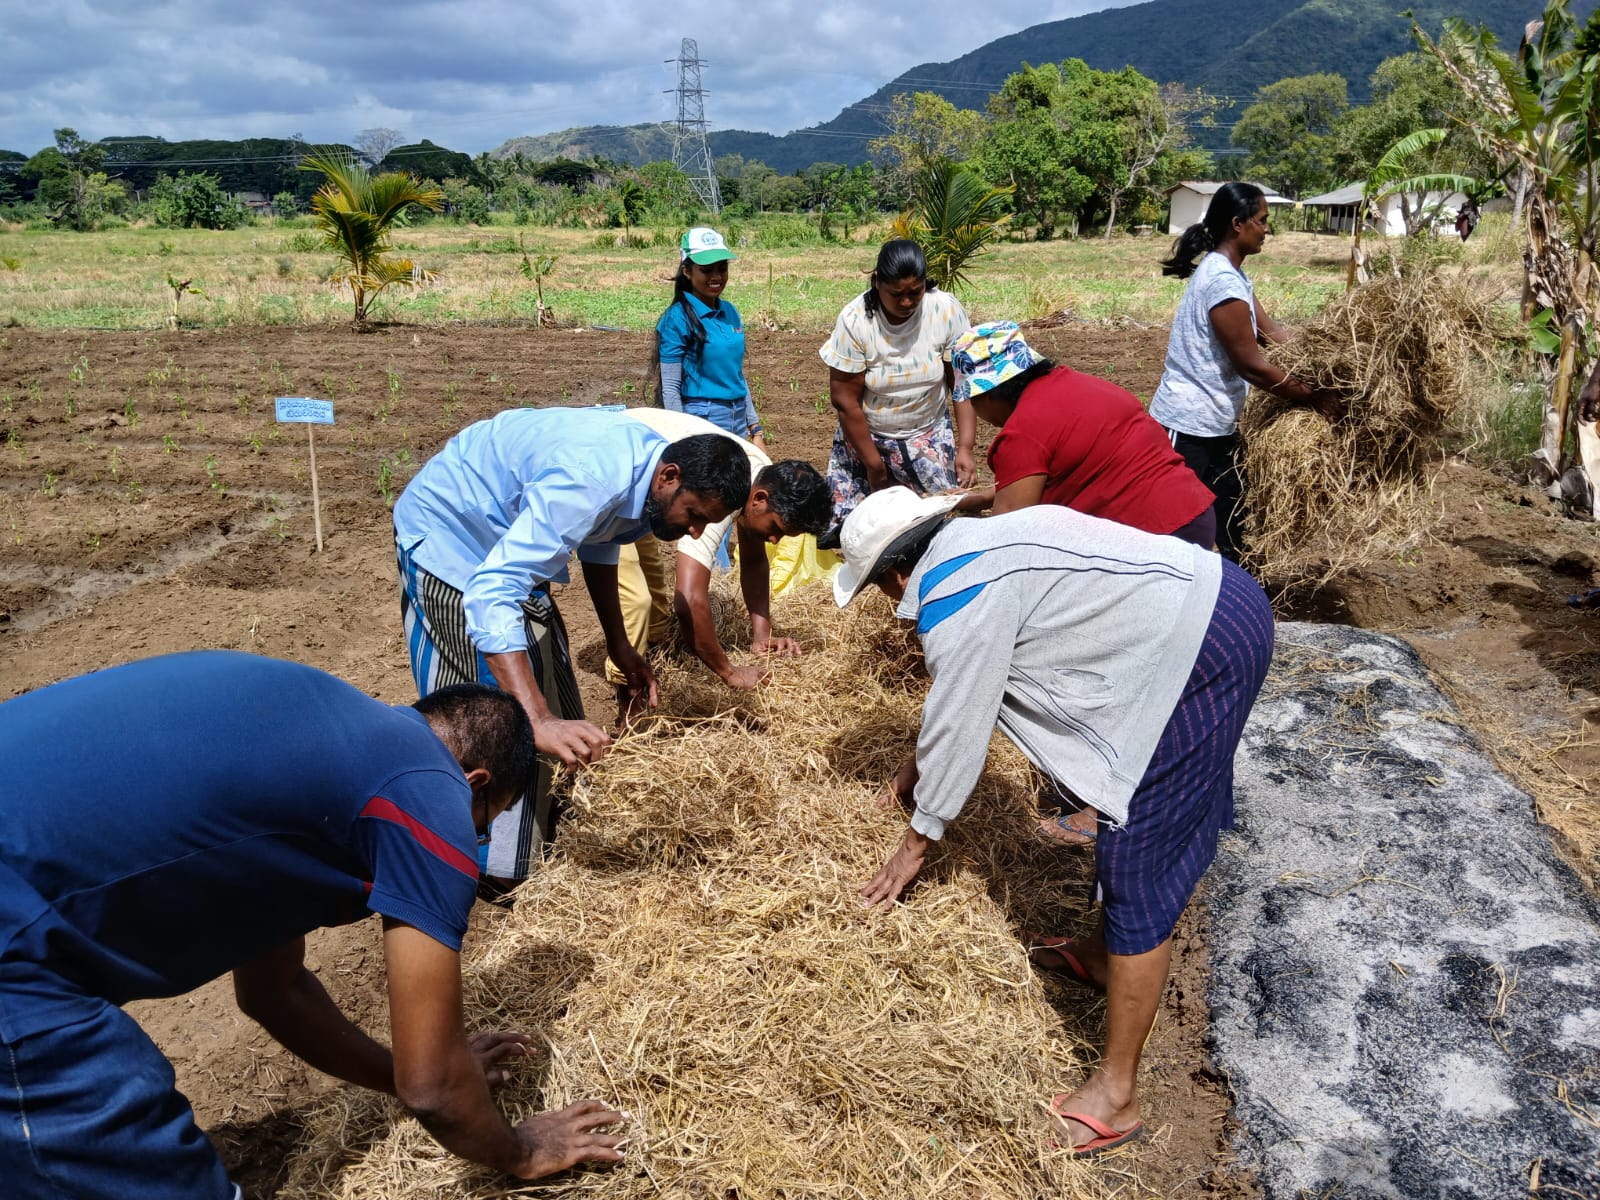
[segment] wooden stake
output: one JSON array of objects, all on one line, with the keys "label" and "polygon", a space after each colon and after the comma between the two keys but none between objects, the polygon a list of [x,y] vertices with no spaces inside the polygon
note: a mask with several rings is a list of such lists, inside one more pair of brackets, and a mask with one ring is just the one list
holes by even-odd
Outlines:
[{"label": "wooden stake", "polygon": [[323,551],[323,539],[320,515],[320,500],[314,441],[314,424],[307,424],[310,468],[313,503],[316,549],[319,554]]}]

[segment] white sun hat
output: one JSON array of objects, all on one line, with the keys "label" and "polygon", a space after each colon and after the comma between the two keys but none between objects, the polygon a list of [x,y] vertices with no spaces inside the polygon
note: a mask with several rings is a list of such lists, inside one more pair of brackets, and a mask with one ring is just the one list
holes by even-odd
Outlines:
[{"label": "white sun hat", "polygon": [[960,493],[921,497],[905,486],[895,486],[869,494],[847,517],[841,529],[840,552],[845,561],[834,577],[834,597],[839,608],[847,606],[879,572],[879,563],[889,549],[904,536],[944,519],[961,499]]}]

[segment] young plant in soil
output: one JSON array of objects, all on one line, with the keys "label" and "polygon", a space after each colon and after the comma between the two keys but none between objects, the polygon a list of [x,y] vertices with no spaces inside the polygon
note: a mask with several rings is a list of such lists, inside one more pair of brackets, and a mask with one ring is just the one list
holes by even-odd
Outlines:
[{"label": "young plant in soil", "polygon": [[166,276],[166,283],[171,292],[170,309],[167,322],[170,329],[178,329],[180,324],[179,313],[180,302],[185,293],[204,299],[210,298],[189,279],[178,280],[170,271]]}]

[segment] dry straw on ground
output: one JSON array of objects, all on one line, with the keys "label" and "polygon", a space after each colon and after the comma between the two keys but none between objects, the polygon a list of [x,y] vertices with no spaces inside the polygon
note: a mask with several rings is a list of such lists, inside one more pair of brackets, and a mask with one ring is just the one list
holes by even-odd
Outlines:
[{"label": "dry straw on ground", "polygon": [[696,667],[675,666],[665,680],[663,708],[673,715],[624,740],[607,760],[578,779],[553,862],[526,885],[465,969],[469,1026],[524,1029],[546,1039],[548,1052],[500,1096],[507,1112],[520,1115],[593,1096],[635,1114],[626,1162],[536,1186],[518,1185],[450,1157],[390,1102],[350,1089],[313,1118],[284,1196],[398,1200],[524,1194],[618,1197],[961,1197],[1106,1196],[1131,1182],[1125,1154],[1099,1166],[1071,1162],[1046,1135],[1041,1103],[1080,1082],[1100,1004],[1080,988],[1052,1008],[1017,936],[1023,927],[1071,931],[1083,921],[1083,856],[1043,844],[1029,832],[1034,780],[1026,761],[999,739],[978,792],[931,860],[909,903],[889,913],[864,913],[855,895],[900,838],[905,817],[873,805],[894,767],[913,744],[924,687],[914,642],[878,598],[839,614],[822,587],[780,603],[779,620],[811,649],[802,660],[778,664],[769,687],[735,696]]},{"label": "dry straw on ground", "polygon": [[1440,458],[1439,437],[1463,396],[1465,374],[1472,362],[1492,352],[1494,339],[1486,304],[1458,275],[1417,267],[1404,274],[1387,274],[1333,302],[1290,343],[1272,350],[1270,360],[1303,381],[1337,392],[1348,401],[1348,415],[1331,426],[1321,415],[1253,391],[1240,422],[1248,513],[1248,563],[1259,577],[1279,584],[1325,580],[1335,573],[1402,550],[1425,535],[1431,523],[1429,491]]}]

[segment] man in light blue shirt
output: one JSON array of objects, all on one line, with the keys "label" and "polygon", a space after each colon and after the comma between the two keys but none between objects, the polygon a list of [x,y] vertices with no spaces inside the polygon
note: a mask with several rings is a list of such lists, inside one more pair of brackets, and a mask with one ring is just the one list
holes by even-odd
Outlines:
[{"label": "man in light blue shirt", "polygon": [[[669,440],[613,409],[515,409],[467,427],[421,468],[394,507],[404,635],[420,695],[457,681],[497,685],[517,697],[529,714],[539,750],[568,766],[599,760],[611,744],[608,733],[585,720],[560,618],[547,589],[551,582],[568,582],[568,559],[576,551],[613,662],[653,705],[656,689],[651,668],[629,642],[616,592],[618,548],[651,533],[666,540],[695,535],[745,504],[750,480],[747,458],[737,442],[718,434]],[[528,800],[499,819],[482,869],[499,881],[524,879],[550,829],[549,789],[552,767],[544,759]]]}]

